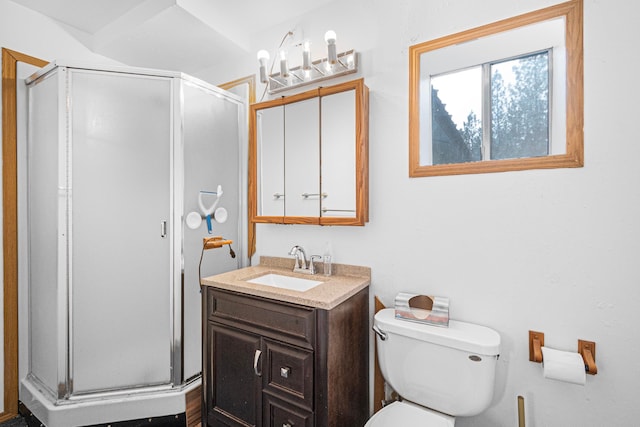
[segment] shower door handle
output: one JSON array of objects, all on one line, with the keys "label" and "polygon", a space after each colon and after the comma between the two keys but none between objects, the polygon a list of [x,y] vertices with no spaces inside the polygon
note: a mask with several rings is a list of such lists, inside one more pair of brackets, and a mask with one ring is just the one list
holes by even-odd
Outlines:
[{"label": "shower door handle", "polygon": [[254,369],[254,371],[257,376],[261,376],[262,375],[261,368],[259,371],[259,367],[258,367],[261,355],[261,350],[255,350],[253,367]]},{"label": "shower door handle", "polygon": [[167,235],[167,222],[165,219],[163,222],[162,220],[160,225],[161,233],[161,238],[165,238]]}]

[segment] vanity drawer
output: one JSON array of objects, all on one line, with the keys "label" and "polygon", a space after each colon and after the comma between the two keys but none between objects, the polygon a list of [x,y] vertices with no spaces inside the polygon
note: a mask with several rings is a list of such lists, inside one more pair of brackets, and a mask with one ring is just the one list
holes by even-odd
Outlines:
[{"label": "vanity drawer", "polygon": [[311,410],[313,409],[313,378],[314,356],[313,352],[265,339],[264,346],[266,357],[263,371],[265,391]]},{"label": "vanity drawer", "polygon": [[282,340],[307,348],[312,349],[315,341],[315,309],[288,303],[226,291],[208,287],[209,308],[208,319],[214,321],[249,330],[259,333],[265,336]]},{"label": "vanity drawer", "polygon": [[313,412],[307,411],[288,404],[272,396],[265,395],[264,400],[263,426],[268,427],[314,427],[314,417]]}]

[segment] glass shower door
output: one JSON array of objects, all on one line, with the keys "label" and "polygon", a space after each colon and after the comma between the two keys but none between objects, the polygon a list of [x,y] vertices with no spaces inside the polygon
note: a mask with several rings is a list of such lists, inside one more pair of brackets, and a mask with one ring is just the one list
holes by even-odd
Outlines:
[{"label": "glass shower door", "polygon": [[172,234],[169,228],[172,223],[172,166],[171,146],[172,124],[172,81],[168,78],[119,73],[69,69],[68,76],[71,109],[69,139],[70,230],[69,243],[70,275],[69,279],[70,315],[69,341],[70,395],[171,383],[173,325],[171,313],[173,305],[172,290]]},{"label": "glass shower door", "polygon": [[[194,230],[184,227],[183,238],[183,311],[182,316],[184,333],[182,342],[184,350],[182,379],[187,380],[200,374],[202,369],[201,358],[201,296],[198,274],[203,238],[217,235],[234,241],[233,247],[237,253],[237,258],[232,258],[227,248],[206,251],[202,255],[201,272],[203,277],[236,269],[240,266],[242,255],[240,248],[240,169],[239,118],[239,106],[210,89],[186,81],[182,84],[184,103],[183,117],[184,173],[183,190],[184,194],[183,215],[193,212],[199,212],[199,191],[216,191],[219,184],[224,192],[217,207],[224,207],[228,213],[228,220],[223,223],[213,220],[212,234],[208,234],[206,223]],[[214,198],[208,198],[205,203],[209,206]]]}]

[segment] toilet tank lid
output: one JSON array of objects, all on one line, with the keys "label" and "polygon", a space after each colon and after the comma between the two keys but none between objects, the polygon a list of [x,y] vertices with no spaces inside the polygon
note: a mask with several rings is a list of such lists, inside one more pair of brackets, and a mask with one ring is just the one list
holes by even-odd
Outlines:
[{"label": "toilet tank lid", "polygon": [[500,335],[494,330],[484,326],[454,320],[450,320],[448,328],[397,319],[395,315],[395,309],[388,308],[379,311],[374,318],[374,324],[383,331],[408,337],[472,353],[486,355],[498,355],[500,350]]}]

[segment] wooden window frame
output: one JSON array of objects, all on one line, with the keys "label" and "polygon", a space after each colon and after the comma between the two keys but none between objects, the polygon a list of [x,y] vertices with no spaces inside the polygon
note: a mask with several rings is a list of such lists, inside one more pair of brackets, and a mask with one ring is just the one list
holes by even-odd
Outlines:
[{"label": "wooden window frame", "polygon": [[[420,177],[485,173],[537,169],[566,168],[582,167],[584,163],[584,130],[583,45],[583,0],[572,0],[567,2],[429,41],[411,46],[409,52],[409,177]],[[454,164],[420,165],[420,55],[424,53],[533,24],[562,17],[565,19],[565,45],[567,54],[566,75],[566,149],[564,154],[528,158],[480,161]]]}]

